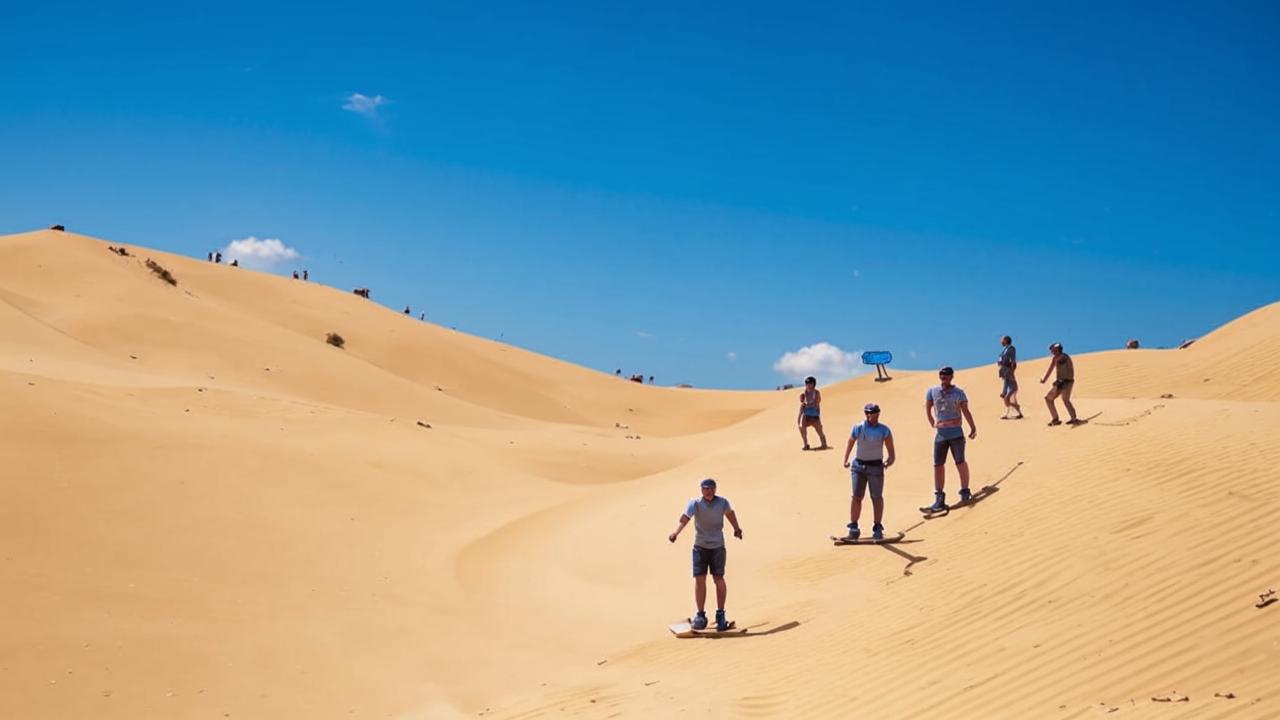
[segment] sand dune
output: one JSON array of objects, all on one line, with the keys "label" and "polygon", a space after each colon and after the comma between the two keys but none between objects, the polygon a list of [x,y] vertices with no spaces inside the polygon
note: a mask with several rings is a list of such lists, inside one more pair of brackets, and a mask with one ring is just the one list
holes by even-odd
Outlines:
[{"label": "sand dune", "polygon": [[[802,717],[1274,717],[1280,697],[1280,605],[1254,609],[1257,592],[1280,584],[1275,512],[1280,509],[1280,380],[1270,370],[1280,356],[1280,304],[1262,308],[1179,350],[1120,351],[1076,356],[1082,428],[1045,428],[1038,358],[1021,364],[1027,421],[1001,423],[996,373],[987,366],[958,373],[976,411],[980,435],[969,447],[975,485],[998,489],[976,506],[925,522],[914,508],[931,500],[930,438],[920,402],[931,374],[897,373],[890,384],[860,378],[825,389],[828,435],[839,445],[866,400],[878,401],[897,438],[901,460],[888,474],[886,526],[908,531],[908,544],[834,549],[826,539],[846,522],[848,479],[838,452],[798,453],[793,393],[719,392],[648,387],[415,320],[339,290],[128,246],[132,258],[111,254],[103,241],[68,233],[38,232],[0,237],[0,430],[8,441],[0,516],[0,718],[375,717]],[[750,634],[726,640],[674,640],[664,626],[691,608],[687,539],[673,546],[665,538],[700,476],[718,476],[747,533],[729,549],[730,610]],[[142,265],[149,256],[174,272],[178,286],[164,284]],[[347,338],[345,350],[323,342],[330,330]]]}]

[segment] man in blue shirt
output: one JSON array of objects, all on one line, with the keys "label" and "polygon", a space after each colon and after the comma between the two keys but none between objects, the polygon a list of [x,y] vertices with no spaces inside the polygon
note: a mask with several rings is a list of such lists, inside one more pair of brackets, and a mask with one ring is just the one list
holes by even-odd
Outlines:
[{"label": "man in blue shirt", "polygon": [[717,599],[716,630],[723,631],[729,629],[724,607],[728,590],[724,579],[726,556],[723,524],[726,517],[734,528],[734,536],[740,540],[744,535],[728,499],[716,496],[716,480],[708,478],[700,482],[701,497],[690,500],[679,520],[677,528],[667,538],[673,543],[692,517],[695,522],[695,542],[692,550],[693,570],[697,611],[692,621],[693,630],[703,630],[708,626],[705,612],[706,590],[706,576],[709,570],[715,583]]},{"label": "man in blue shirt", "polygon": [[[858,525],[864,496],[869,486],[874,512],[873,539],[884,539],[882,522],[884,506],[882,494],[886,469],[895,462],[895,451],[890,427],[879,422],[880,408],[876,403],[868,403],[864,408],[866,420],[853,428],[846,447],[843,464],[844,468],[851,468],[853,491],[851,500],[848,539],[857,539],[861,533]],[[856,444],[857,450],[852,466],[849,457]],[[884,451],[887,447],[889,457],[884,459]]]},{"label": "man in blue shirt", "polygon": [[[1023,415],[1017,401],[1018,385],[1016,378],[1017,361],[1016,356],[1016,349],[1012,343],[1011,337],[1006,335],[1001,338],[1002,350],[997,359],[998,375],[1002,381],[1002,388],[1000,396],[1004,400],[1005,410],[1003,419],[1022,419]],[[1018,414],[1010,417],[1009,412],[1011,408]]]},{"label": "man in blue shirt", "polygon": [[969,439],[976,439],[976,426],[968,406],[967,396],[963,390],[952,384],[954,370],[948,365],[939,370],[940,384],[929,389],[926,396],[926,413],[930,426],[937,430],[934,445],[934,467],[935,501],[929,509],[936,512],[946,509],[945,496],[945,464],[948,451],[952,454],[960,477],[961,487],[959,494],[961,502],[967,502],[971,496],[969,488],[970,477],[969,468],[965,459],[965,437],[962,425],[961,416],[968,421],[970,428]]}]

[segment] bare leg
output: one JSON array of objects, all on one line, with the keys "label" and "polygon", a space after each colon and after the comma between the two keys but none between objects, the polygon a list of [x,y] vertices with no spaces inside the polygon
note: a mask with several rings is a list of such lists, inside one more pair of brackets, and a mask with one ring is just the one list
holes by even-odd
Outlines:
[{"label": "bare leg", "polygon": [[1069,414],[1072,421],[1077,421],[1077,416],[1076,411],[1070,400],[1071,396],[1070,390],[1072,386],[1068,384],[1066,392],[1060,393],[1065,407]]},{"label": "bare leg", "polygon": [[853,496],[851,500],[850,509],[850,521],[855,524],[859,522],[862,506],[862,498],[855,496]]},{"label": "bare leg", "polygon": [[707,592],[705,575],[700,575],[695,578],[695,600],[697,609],[700,613],[705,611],[706,594]]},{"label": "bare leg", "polygon": [[967,462],[965,463],[961,463],[956,466],[959,474],[961,487],[963,489],[968,489],[970,480],[969,469]]},{"label": "bare leg", "polygon": [[874,518],[875,524],[879,525],[882,524],[884,505],[883,497],[873,497],[872,501],[874,512]]},{"label": "bare leg", "polygon": [[1052,421],[1056,422],[1060,420],[1057,411],[1054,400],[1056,396],[1056,393],[1051,391],[1050,394],[1046,395],[1045,399]]},{"label": "bare leg", "polygon": [[1016,391],[1007,396],[1007,400],[1017,413],[1017,417],[1022,417],[1022,412],[1019,404],[1017,401],[1017,393]]},{"label": "bare leg", "polygon": [[809,448],[809,443],[807,433],[808,425],[802,424],[799,431],[801,435],[803,441],[803,445],[805,448]]},{"label": "bare leg", "polygon": [[815,424],[815,428],[819,436],[820,441],[821,445],[820,447],[824,448],[828,447],[827,443],[821,422]]},{"label": "bare leg", "polygon": [[727,594],[727,586],[723,576],[715,576],[713,579],[715,584],[718,610],[724,611]]},{"label": "bare leg", "polygon": [[934,467],[934,483],[936,491],[943,491],[945,486],[945,466],[939,465]]}]

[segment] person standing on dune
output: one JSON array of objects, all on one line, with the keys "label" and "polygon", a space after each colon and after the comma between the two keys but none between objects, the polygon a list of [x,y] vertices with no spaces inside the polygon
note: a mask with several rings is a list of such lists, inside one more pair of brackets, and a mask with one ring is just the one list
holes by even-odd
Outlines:
[{"label": "person standing on dune", "polygon": [[1017,400],[1018,385],[1015,375],[1017,365],[1016,350],[1012,343],[1011,337],[1006,335],[1001,338],[1002,350],[997,360],[998,374],[1002,381],[1001,397],[1005,405],[1005,412],[1002,419],[1010,419],[1009,411],[1010,407],[1018,413],[1011,419],[1020,419],[1024,418]]},{"label": "person standing on dune", "polygon": [[[872,537],[876,540],[883,540],[883,488],[886,469],[895,463],[895,450],[890,427],[879,422],[880,408],[876,403],[868,403],[864,408],[866,420],[853,428],[846,447],[843,466],[851,469],[853,487],[847,539],[856,541],[861,533],[858,525],[864,496],[869,488],[873,506],[874,518]],[[856,445],[857,451],[851,466],[849,457]],[[888,451],[888,459],[883,458],[886,447]]]},{"label": "person standing on dune", "polygon": [[828,448],[820,417],[821,392],[816,389],[816,377],[810,376],[805,379],[805,389],[800,395],[800,406],[797,423],[803,442],[803,450],[810,450],[807,432],[810,425],[814,426],[817,432],[821,443],[820,450]]},{"label": "person standing on dune", "polygon": [[694,630],[705,630],[708,623],[705,612],[706,592],[706,576],[709,571],[716,587],[717,610],[715,616],[717,630],[722,632],[728,629],[729,624],[725,614],[727,587],[724,577],[727,551],[723,532],[723,521],[727,518],[734,528],[734,537],[743,539],[743,532],[737,520],[736,515],[727,499],[716,495],[716,481],[709,477],[700,482],[701,497],[690,500],[679,520],[677,528],[667,538],[673,544],[692,517],[695,523],[695,541],[692,550],[692,570],[695,583],[695,599],[697,611],[691,623]]},{"label": "person standing on dune", "polygon": [[926,413],[929,424],[936,429],[933,458],[934,467],[935,500],[932,506],[921,509],[930,512],[939,512],[947,508],[945,500],[945,465],[948,449],[952,454],[960,479],[961,487],[959,494],[960,502],[968,502],[971,497],[969,486],[970,475],[965,456],[965,439],[961,417],[968,421],[970,428],[969,439],[976,439],[976,426],[968,406],[967,396],[963,390],[952,384],[954,369],[945,365],[939,372],[940,384],[929,389],[926,396]]},{"label": "person standing on dune", "polygon": [[1042,384],[1046,382],[1050,374],[1056,372],[1055,380],[1051,389],[1044,397],[1052,419],[1047,425],[1054,426],[1061,424],[1055,402],[1056,398],[1061,397],[1064,405],[1070,416],[1069,425],[1080,424],[1074,407],[1070,400],[1074,383],[1074,371],[1073,362],[1070,356],[1064,352],[1063,347],[1060,343],[1053,343],[1049,348],[1051,355],[1050,362],[1040,382]]}]

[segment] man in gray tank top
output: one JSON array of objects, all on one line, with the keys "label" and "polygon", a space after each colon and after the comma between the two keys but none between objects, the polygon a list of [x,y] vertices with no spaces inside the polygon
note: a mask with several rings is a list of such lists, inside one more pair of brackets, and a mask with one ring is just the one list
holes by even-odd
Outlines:
[{"label": "man in gray tank top", "polygon": [[742,539],[743,533],[728,499],[716,495],[716,480],[708,478],[700,482],[701,497],[690,500],[679,520],[677,528],[667,537],[672,544],[691,519],[695,522],[695,541],[692,551],[692,568],[695,581],[695,599],[697,611],[692,621],[693,630],[704,630],[708,625],[705,613],[706,589],[706,575],[710,572],[716,587],[717,605],[716,630],[723,631],[729,628],[725,612],[727,586],[724,579],[726,554],[723,526],[725,518],[733,525],[735,538]]}]

